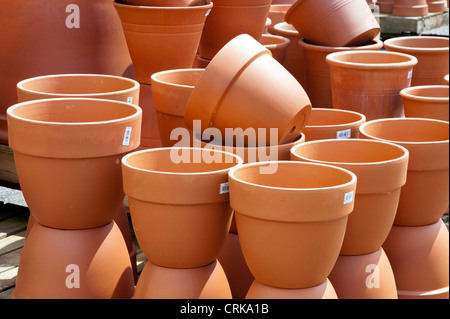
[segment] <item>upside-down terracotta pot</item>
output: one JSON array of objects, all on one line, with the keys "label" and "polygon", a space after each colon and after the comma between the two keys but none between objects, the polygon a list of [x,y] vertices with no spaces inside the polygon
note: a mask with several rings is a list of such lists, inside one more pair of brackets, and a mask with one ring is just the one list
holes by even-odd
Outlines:
[{"label": "upside-down terracotta pot", "polygon": [[406,117],[413,117],[439,119],[437,120],[449,121],[449,88],[445,85],[432,85],[428,86],[417,86],[404,89],[400,92],[401,97],[402,95],[405,114]]},{"label": "upside-down terracotta pot", "polygon": [[[230,204],[235,211],[237,227],[243,254],[250,270],[257,281],[266,285],[279,288],[306,288],[316,286],[325,282],[335,263],[342,245],[348,216],[353,209],[354,202],[352,198],[356,188],[356,176],[349,171],[334,166],[312,163],[288,161],[274,161],[244,164],[240,167],[234,168],[229,172]],[[278,166],[274,174],[264,174],[263,168],[274,164]]]},{"label": "upside-down terracotta pot", "polygon": [[396,16],[409,17],[427,16],[429,11],[428,8],[427,0],[395,0],[392,10],[392,15]]},{"label": "upside-down terracotta pot", "polygon": [[351,110],[364,114],[368,121],[381,118],[386,118],[399,117],[403,116],[403,106],[402,99],[399,93],[402,89],[411,86],[412,69],[417,63],[417,59],[413,56],[401,53],[382,51],[355,50],[331,53],[325,59],[330,66],[330,70],[333,104],[333,108]]},{"label": "upside-down terracotta pot", "polygon": [[286,22],[293,25],[302,34],[304,39],[310,43],[319,45],[332,46],[357,46],[364,45],[371,42],[380,32],[380,27],[365,0],[297,0],[287,12],[285,16]]},{"label": "upside-down terracotta pot", "polygon": [[138,106],[129,103],[110,100],[82,98],[56,98],[29,101],[16,104],[7,109],[9,142],[14,154],[14,159],[21,188],[28,206],[36,221],[45,226],[63,229],[82,229],[102,226],[112,221],[124,199],[120,161],[123,155],[137,148],[140,142],[141,110]]},{"label": "upside-down terracotta pot", "polygon": [[447,0],[438,0],[440,1],[432,0],[427,0],[428,10],[430,12],[443,12],[448,11],[448,4]]},{"label": "upside-down terracotta pot", "polygon": [[265,129],[265,133],[256,134],[258,141],[265,141],[266,145],[270,144],[268,133],[270,129],[278,129],[278,145],[293,141],[299,136],[307,122],[311,111],[310,101],[303,88],[287,70],[271,56],[270,51],[249,35],[242,34],[232,40],[220,50],[205,70],[191,94],[184,117],[186,125],[192,129],[195,120],[201,120],[201,131],[211,127],[217,128],[224,137],[226,128],[259,129]]},{"label": "upside-down terracotta pot", "polygon": [[115,222],[111,222],[103,226],[91,229],[75,230],[64,230],[45,227],[38,223],[34,223],[21,252],[16,284],[13,297],[18,299],[129,299],[133,297],[135,288],[132,268],[126,245],[121,232]]},{"label": "upside-down terracotta pot", "polygon": [[241,165],[242,161],[239,157],[230,153],[196,148],[160,148],[134,152],[123,157],[122,164],[124,190],[128,197],[131,217],[136,237],[144,254],[151,263],[159,266],[175,268],[189,268],[205,266],[216,259],[226,239],[230,226],[232,213],[229,203],[227,176],[228,172],[232,167]]},{"label": "upside-down terracotta pot", "polygon": [[394,225],[417,226],[433,224],[440,219],[448,207],[449,201],[449,122],[422,118],[400,118],[398,119],[382,119],[367,122],[360,127],[360,137],[388,141],[400,145],[408,149],[410,155],[408,167],[407,180],[402,189]]},{"label": "upside-down terracotta pot", "polygon": [[288,38],[271,34],[263,34],[260,39],[259,42],[264,46],[271,51],[273,58],[279,62],[280,64],[285,65],[287,54],[287,50],[291,43]]},{"label": "upside-down terracotta pot", "polygon": [[235,37],[241,34],[248,34],[258,41],[265,29],[270,8],[271,0],[214,0],[212,8],[206,19],[198,50],[199,55],[203,58],[211,59],[217,54],[219,50]]},{"label": "upside-down terracotta pot", "polygon": [[414,56],[419,60],[413,71],[411,86],[430,85],[444,85],[443,78],[449,71],[449,39],[444,37],[430,36],[412,36],[410,37],[399,37],[388,39],[384,41],[384,47],[389,51],[399,52],[409,54]]},{"label": "upside-down terracotta pot", "polygon": [[359,127],[367,120],[363,114],[347,110],[320,108],[312,108],[311,115],[305,128],[303,131],[307,141],[330,139],[334,139],[359,138]]},{"label": "upside-down terracotta pot", "polygon": [[449,299],[449,232],[443,220],[439,220],[431,225],[411,227],[394,225],[388,237],[383,245],[383,248],[390,261],[395,276],[399,299]]},{"label": "upside-down terracotta pot", "polygon": [[379,12],[382,13],[392,13],[393,8],[395,0],[376,0],[376,5],[379,6]]},{"label": "upside-down terracotta pot", "polygon": [[302,161],[338,166],[353,172],[357,177],[358,181],[355,196],[355,202],[353,211],[348,218],[346,231],[341,250],[339,255],[365,255],[379,250],[389,233],[395,218],[400,196],[401,189],[406,181],[409,155],[408,149],[395,144],[380,141],[364,139],[333,139],[307,142],[294,146],[291,150],[291,160]]},{"label": "upside-down terracotta pot", "polygon": [[274,4],[272,0],[272,4],[270,8],[268,17],[270,18],[272,22],[271,26],[269,26],[268,31],[270,34],[274,34],[274,27],[276,24],[286,22],[284,17],[286,13],[291,6],[293,4]]},{"label": "upside-down terracotta pot", "polygon": [[307,42],[303,39],[299,39],[299,45],[302,50],[305,67],[304,71],[306,86],[305,88],[310,99],[313,107],[328,108],[333,108],[333,104],[331,84],[330,73],[330,68],[326,60],[326,56],[331,53],[336,52],[352,50],[380,50],[383,46],[383,42],[377,39],[366,45],[355,47],[335,47],[315,45]]},{"label": "upside-down terracotta pot", "polygon": [[331,282],[328,279],[323,283],[313,287],[296,289],[285,289],[268,286],[261,283],[255,280],[252,284],[247,294],[246,299],[338,299],[336,292]]}]

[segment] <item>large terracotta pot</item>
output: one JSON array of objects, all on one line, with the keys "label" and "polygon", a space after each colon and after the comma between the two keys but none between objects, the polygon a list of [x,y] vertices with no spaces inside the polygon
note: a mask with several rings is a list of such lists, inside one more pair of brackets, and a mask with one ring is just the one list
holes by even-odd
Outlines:
[{"label": "large terracotta pot", "polygon": [[448,11],[448,5],[447,0],[438,0],[440,1],[432,0],[427,0],[428,10],[430,12],[443,12]]},{"label": "large terracotta pot", "polygon": [[304,72],[306,80],[306,86],[305,88],[310,99],[313,107],[328,108],[333,108],[333,104],[331,84],[330,73],[330,68],[326,60],[326,56],[331,53],[336,52],[352,50],[379,50],[383,47],[383,43],[379,40],[375,39],[369,44],[357,47],[337,47],[323,46],[307,43],[304,39],[300,39],[299,44],[303,54],[305,67]]},{"label": "large terracotta pot", "polygon": [[248,34],[258,41],[265,29],[271,2],[271,0],[214,0],[212,8],[206,19],[198,50],[199,54],[202,58],[211,59],[215,56],[222,47],[235,37],[241,34]]},{"label": "large terracotta pot", "polygon": [[429,11],[428,8],[427,0],[395,0],[392,10],[392,15],[396,16],[409,17],[427,16]]},{"label": "large terracotta pot", "polygon": [[230,153],[194,148],[160,148],[134,152],[123,157],[122,164],[124,190],[128,197],[131,217],[137,240],[144,254],[150,262],[158,266],[176,268],[189,268],[205,266],[216,259],[226,239],[230,226],[232,214],[227,190],[228,172],[232,167],[240,165],[243,161],[239,157]]},{"label": "large terracotta pot", "polygon": [[448,207],[449,203],[449,122],[420,118],[401,118],[397,119],[383,119],[367,122],[360,127],[361,137],[387,141],[406,147],[410,153],[406,183],[402,189],[397,214],[393,224],[407,226],[417,226],[433,224],[440,219]]},{"label": "large terracotta pot", "polygon": [[430,85],[440,85],[445,84],[443,77],[449,73],[449,39],[444,37],[430,36],[412,36],[410,37],[399,37],[388,39],[384,42],[384,46],[387,50],[409,54],[414,56],[419,60],[413,71],[411,86]]},{"label": "large terracotta pot", "polygon": [[406,117],[414,117],[438,119],[438,120],[449,121],[449,89],[447,85],[431,85],[429,86],[417,86],[404,89],[399,93],[403,99],[404,109]]},{"label": "large terracotta pot", "polygon": [[260,39],[259,42],[264,46],[271,51],[272,57],[280,63],[280,64],[285,65],[286,60],[287,56],[287,51],[291,43],[289,39],[285,37],[280,36],[271,34],[263,34]]},{"label": "large terracotta pot", "polygon": [[246,297],[246,299],[338,299],[336,292],[333,286],[329,280],[327,280],[323,283],[319,285],[313,287],[297,289],[285,289],[267,286],[255,280],[250,287]]},{"label": "large terracotta pot", "polygon": [[201,131],[211,127],[217,128],[225,137],[227,128],[255,129],[255,137],[260,141],[265,141],[265,145],[270,145],[270,129],[274,128],[278,130],[277,144],[283,144],[293,141],[299,136],[308,120],[311,109],[310,101],[302,87],[288,71],[272,57],[270,51],[249,35],[242,34],[232,40],[214,57],[197,83],[189,99],[184,117],[186,125],[192,129],[195,120],[201,120]]},{"label": "large terracotta pot", "polygon": [[342,255],[363,255],[372,253],[380,249],[389,233],[395,218],[400,196],[401,189],[406,181],[409,155],[408,149],[395,144],[380,141],[364,139],[349,139],[343,140],[333,139],[331,140],[321,140],[303,143],[293,147],[291,151],[291,160],[326,164],[340,167],[352,171],[357,177],[358,181],[355,196],[355,202],[353,212],[349,215],[344,239],[340,253]]},{"label": "large terracotta pot", "polygon": [[386,118],[399,117],[403,116],[403,108],[402,99],[399,93],[402,89],[410,86],[413,67],[417,64],[417,58],[410,55],[395,52],[377,51],[356,50],[331,53],[325,58],[330,66],[331,81],[333,101],[333,107],[339,109],[346,109],[358,112],[364,114],[368,121],[381,118]]},{"label": "large terracotta pot", "polygon": [[[286,161],[276,161],[245,164],[229,171],[230,200],[231,206],[235,210],[237,227],[243,254],[250,270],[257,281],[266,285],[279,288],[306,288],[316,286],[325,282],[335,263],[340,251],[346,227],[348,215],[353,209],[352,195],[356,188],[356,176],[349,171],[333,166],[313,163]],[[263,167],[275,163],[278,169],[272,175],[261,172]]]},{"label": "large terracotta pot", "polygon": [[380,33],[380,27],[365,0],[297,0],[287,12],[285,16],[286,22],[293,25],[298,31],[302,33],[304,39],[310,43],[319,45],[344,47],[345,46],[360,46],[371,42]]},{"label": "large terracotta pot", "polygon": [[134,76],[131,61],[119,19],[112,5],[113,0],[70,0],[63,1],[43,0],[39,1],[17,0],[13,1],[5,0],[0,0],[0,17],[1,25],[5,32],[0,33],[0,41],[2,49],[0,53],[0,67],[2,71],[0,75],[0,143],[8,144],[6,109],[17,102],[16,84],[22,80],[33,77],[50,74],[73,73],[107,74],[130,77]]},{"label": "large terracotta pot", "polygon": [[142,111],[138,106],[129,103],[110,100],[81,98],[56,98],[28,101],[11,106],[7,111],[9,140],[14,156],[18,176],[23,195],[36,221],[45,226],[63,229],[82,229],[102,226],[112,221],[124,199],[120,162],[123,155],[137,148],[140,142],[140,132]]}]

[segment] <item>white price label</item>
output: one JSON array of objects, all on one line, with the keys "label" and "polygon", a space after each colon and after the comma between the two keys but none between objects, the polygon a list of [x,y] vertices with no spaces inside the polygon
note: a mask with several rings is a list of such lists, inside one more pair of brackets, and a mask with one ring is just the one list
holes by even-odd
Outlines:
[{"label": "white price label", "polygon": [[220,184],[220,194],[230,193],[229,192],[229,183],[227,182],[228,183],[224,183]]},{"label": "white price label", "polygon": [[344,197],[344,204],[347,204],[353,201],[354,193],[354,191],[348,193],[346,193]]},{"label": "white price label", "polygon": [[123,144],[124,146],[128,146],[130,141],[130,139],[132,128],[130,127],[126,127],[124,136],[123,140]]},{"label": "white price label", "polygon": [[408,73],[408,79],[410,79],[411,78],[413,74],[413,70],[410,70]]},{"label": "white price label", "polygon": [[347,139],[351,137],[351,129],[346,129],[348,130],[337,131],[337,135],[336,138],[339,139]]},{"label": "white price label", "polygon": [[133,100],[133,97],[128,97],[127,99],[127,103],[132,104]]}]

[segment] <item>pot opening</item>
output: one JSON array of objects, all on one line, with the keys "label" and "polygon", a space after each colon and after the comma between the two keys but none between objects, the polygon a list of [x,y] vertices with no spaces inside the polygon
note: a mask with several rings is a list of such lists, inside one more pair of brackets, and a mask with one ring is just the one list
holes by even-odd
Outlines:
[{"label": "pot opening", "polygon": [[411,58],[407,56],[394,54],[390,54],[386,52],[382,52],[388,54],[379,54],[378,50],[373,52],[352,52],[348,54],[343,54],[335,56],[336,61],[344,63],[365,64],[373,65],[374,64],[393,64],[409,62],[411,61]]},{"label": "pot opening", "polygon": [[165,71],[153,74],[152,76],[152,80],[169,85],[177,86],[194,87],[197,83],[202,75],[205,69],[190,69],[188,70],[181,70]]},{"label": "pot opening", "polygon": [[427,37],[421,36],[419,37],[400,37],[393,39],[387,40],[387,45],[391,44],[390,45],[406,49],[410,48],[427,49],[436,49],[440,48],[445,49],[448,51],[449,47],[449,39],[442,37]]},{"label": "pot opening", "polygon": [[405,94],[413,97],[422,98],[435,98],[442,99],[449,98],[449,90],[448,86],[418,86],[416,87],[411,87],[403,91]]}]

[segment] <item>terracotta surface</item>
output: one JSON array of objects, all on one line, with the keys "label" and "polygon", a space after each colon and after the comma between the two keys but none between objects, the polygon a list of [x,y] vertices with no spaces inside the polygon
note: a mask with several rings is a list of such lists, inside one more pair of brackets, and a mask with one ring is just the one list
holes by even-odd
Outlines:
[{"label": "terracotta surface", "polygon": [[293,4],[275,4],[272,0],[272,4],[270,8],[268,17],[271,19],[272,23],[269,27],[267,31],[271,34],[274,34],[274,26],[279,23],[286,22],[284,17],[286,13],[291,6]]},{"label": "terracotta surface", "polygon": [[448,11],[448,4],[447,0],[442,0],[438,1],[434,0],[427,0],[427,1],[429,12],[443,12]]},{"label": "terracotta surface", "polygon": [[197,54],[197,56],[194,62],[193,67],[194,68],[206,68],[210,62],[211,61],[210,59],[206,59],[201,57]]},{"label": "terracotta surface", "polygon": [[141,149],[153,148],[162,147],[162,143],[159,131],[159,126],[157,118],[157,113],[153,105],[152,94],[152,86],[145,84],[140,84],[140,106],[143,112],[142,117],[141,143],[140,148]]},{"label": "terracotta surface", "polygon": [[262,35],[259,41],[264,46],[271,51],[273,58],[279,62],[280,64],[285,65],[287,54],[287,50],[291,43],[288,38],[271,34],[262,34]]},{"label": "terracotta surface", "polygon": [[332,53],[327,56],[326,60],[330,66],[331,81],[333,101],[334,108],[351,110],[364,114],[368,121],[381,118],[386,118],[399,117],[403,116],[403,108],[400,90],[410,86],[413,67],[417,64],[417,59],[413,56],[401,53],[394,52],[357,50],[358,51],[347,51]]},{"label": "terracotta surface", "polygon": [[428,7],[427,0],[395,0],[394,5],[392,11],[392,15],[396,16],[409,17],[427,16],[429,12]]},{"label": "terracotta surface", "polygon": [[380,32],[380,27],[365,0],[301,0],[295,2],[288,11],[285,16],[286,22],[293,25],[303,36],[306,41],[313,44],[329,46],[357,46],[364,45],[371,42]]},{"label": "terracotta surface", "polygon": [[398,209],[394,224],[398,225],[413,226],[427,225],[438,222],[448,207],[449,197],[449,122],[430,119],[412,118],[401,118],[399,119],[383,119],[367,122],[360,127],[361,137],[387,141],[406,147],[410,153],[406,183],[402,188]]},{"label": "terracotta surface", "polygon": [[430,36],[412,36],[410,37],[402,37],[392,38],[384,41],[384,46],[387,50],[405,53],[415,56],[418,60],[418,62],[413,71],[411,86],[430,85],[440,85],[445,84],[443,77],[449,73],[449,39],[444,37]]},{"label": "terracotta surface", "polygon": [[63,229],[80,229],[102,226],[112,221],[124,198],[120,162],[123,155],[139,147],[142,112],[136,105],[112,100],[77,98],[64,99],[55,98],[22,102],[7,109],[9,142],[14,153],[14,158],[21,189],[32,214],[37,221],[45,226]]},{"label": "terracotta surface", "polygon": [[379,9],[380,13],[392,13],[393,8],[395,0],[377,0],[375,4],[379,6]]},{"label": "terracotta surface", "polygon": [[348,215],[353,209],[354,202],[343,199],[356,189],[356,176],[349,171],[337,167],[313,163],[286,161],[273,161],[277,166],[276,173],[268,174],[261,170],[268,162],[250,163],[229,171],[230,199],[231,207],[235,210],[237,227],[243,254],[250,270],[257,281],[268,286],[283,288],[306,288],[316,286],[324,282],[331,271],[339,254],[345,232]]},{"label": "terracotta surface", "polygon": [[208,0],[123,0],[124,3],[132,5],[145,6],[150,6],[171,7],[175,7],[192,6],[204,4],[211,2]]},{"label": "terracotta surface", "polygon": [[246,299],[338,299],[334,288],[330,281],[326,280],[325,282],[321,284],[314,287],[298,289],[285,289],[272,287],[268,286],[256,281],[253,282],[247,294]]},{"label": "terracotta surface", "polygon": [[403,99],[404,108],[406,117],[414,117],[438,119],[438,120],[449,121],[449,89],[447,85],[437,86],[417,86],[404,89],[399,93]]}]

